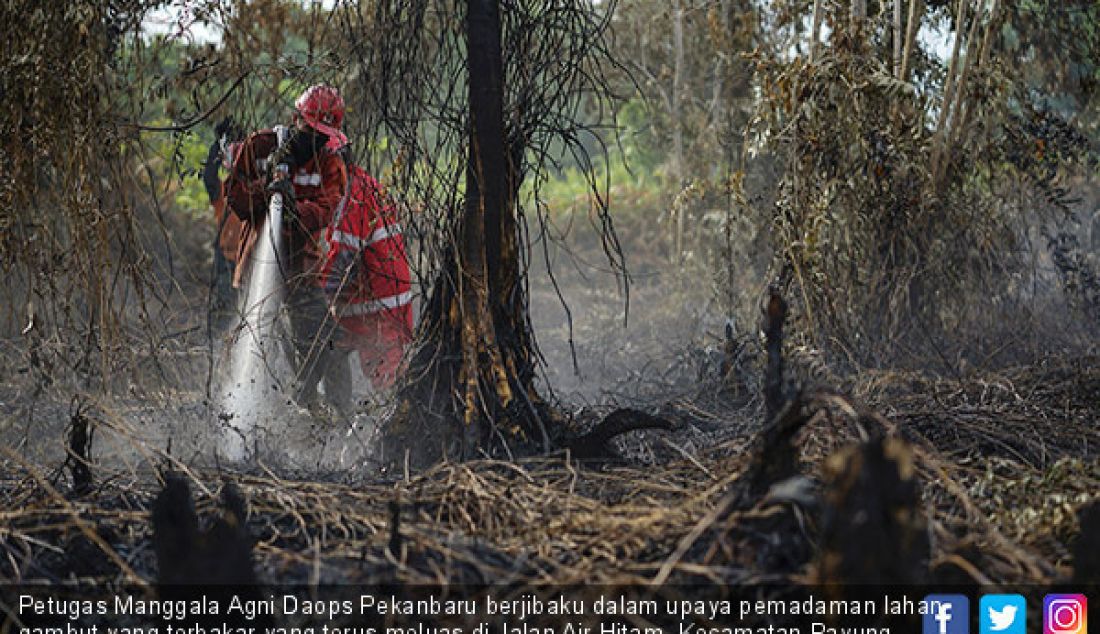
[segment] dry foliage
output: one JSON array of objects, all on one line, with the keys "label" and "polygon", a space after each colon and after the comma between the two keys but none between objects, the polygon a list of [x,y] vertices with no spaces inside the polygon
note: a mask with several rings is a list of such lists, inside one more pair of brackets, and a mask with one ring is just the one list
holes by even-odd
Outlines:
[{"label": "dry foliage", "polygon": [[995,3],[975,16],[957,15],[960,26],[945,74],[923,57],[899,66],[882,43],[892,27],[886,17],[849,22],[829,4],[830,46],[818,45],[813,55],[789,59],[758,56],[763,100],[755,126],[757,136],[776,148],[786,162],[774,211],[775,244],[783,279],[793,282],[808,342],[856,365],[880,365],[898,361],[897,349],[909,356],[916,344],[985,355],[987,351],[968,350],[964,338],[1037,301],[1033,289],[1049,285],[1034,265],[1046,246],[1036,244],[1034,227],[1061,227],[1072,218],[1068,179],[1089,157],[1088,141],[1056,115],[1033,105],[1001,50],[996,33],[1002,21]]},{"label": "dry foliage", "polygon": [[[1100,486],[1096,457],[1080,448],[1100,441],[1089,421],[1100,379],[1093,358],[1076,362],[947,380],[916,374],[886,373],[870,378],[860,390],[890,418],[870,414],[849,398],[821,391],[811,397],[816,409],[799,438],[799,469],[810,479],[790,481],[759,498],[742,498],[753,441],[740,436],[690,452],[665,452],[658,464],[592,467],[557,456],[519,462],[478,461],[440,464],[418,475],[380,482],[371,473],[343,474],[344,481],[299,481],[268,474],[184,472],[197,496],[199,517],[209,517],[217,505],[218,490],[227,480],[237,484],[248,501],[247,526],[254,539],[260,581],[449,583],[514,582],[521,584],[798,581],[812,577],[821,557],[822,504],[846,492],[835,476],[839,461],[824,472],[827,456],[839,456],[867,433],[907,439],[891,451],[911,456],[911,468],[932,539],[928,567],[904,572],[944,581],[1044,584],[1069,575],[1070,545],[1077,537],[1076,514]],[[2,487],[5,511],[1,569],[9,580],[60,580],[72,573],[81,585],[146,584],[154,578],[148,514],[156,492],[138,472],[110,472],[111,465],[97,461],[98,486],[82,497],[72,497],[65,482],[5,451]],[[685,406],[674,412],[694,425],[738,426],[750,412],[707,412]],[[680,444],[686,438],[674,433],[668,440]]]}]

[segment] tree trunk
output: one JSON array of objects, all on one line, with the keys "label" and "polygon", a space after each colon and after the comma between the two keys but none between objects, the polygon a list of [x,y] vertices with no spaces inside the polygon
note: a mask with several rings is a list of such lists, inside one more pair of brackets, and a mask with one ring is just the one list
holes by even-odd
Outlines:
[{"label": "tree trunk", "polygon": [[907,81],[910,60],[916,35],[919,31],[920,24],[923,18],[923,0],[910,0],[909,11],[901,63],[898,71],[897,78],[903,81]]},{"label": "tree trunk", "polygon": [[904,38],[903,27],[903,0],[893,0],[893,26],[892,30],[893,56],[893,64],[892,68],[894,76],[899,78],[901,68],[902,42]]},{"label": "tree trunk", "polygon": [[852,0],[850,8],[850,14],[854,24],[858,24],[867,18],[867,7],[866,0]]},{"label": "tree trunk", "polygon": [[812,21],[810,46],[809,55],[811,63],[816,61],[819,45],[822,20],[822,0],[814,0],[812,11]]},{"label": "tree trunk", "polygon": [[[953,98],[955,86],[957,69],[966,27],[965,14],[967,5],[965,0],[959,0],[956,12],[956,31],[944,84],[942,106],[940,110],[934,132],[937,142],[942,133]],[[938,145],[934,150],[938,150]]]},{"label": "tree trunk", "polygon": [[[932,181],[934,191],[938,191],[939,185],[945,174],[953,136],[952,129],[958,122],[959,108],[966,93],[966,85],[976,54],[973,50],[981,15],[977,8],[970,24],[970,29],[966,29],[965,15],[966,3],[960,0],[956,39],[945,87],[943,105],[940,112],[935,132],[932,165]],[[959,57],[965,49],[965,58],[960,64]],[[965,46],[961,45],[965,32]]]},{"label": "tree trunk", "polygon": [[[988,20],[985,25],[985,30],[977,55],[968,50],[968,68],[972,58],[976,57],[973,68],[974,72],[987,67],[992,34],[999,30],[999,0],[993,0]],[[968,129],[973,102],[975,98],[968,95],[964,98],[964,92],[958,90],[956,98],[958,102],[956,110],[956,124],[952,126],[946,147],[950,148],[957,147]],[[977,21],[975,21],[972,32],[977,25]]]},{"label": "tree trunk", "polygon": [[850,21],[851,39],[853,50],[862,54],[866,52],[868,24],[867,23],[867,9],[866,0],[852,0],[850,7]]},{"label": "tree trunk", "polygon": [[454,229],[454,246],[447,254],[424,311],[417,350],[409,366],[408,379],[399,396],[399,406],[384,435],[383,455],[392,463],[403,459],[420,466],[445,456],[468,458],[480,451],[494,455],[548,449],[550,440],[544,422],[548,410],[534,391],[535,368],[520,270],[517,236],[516,201],[522,178],[518,165],[524,151],[517,134],[509,141],[504,122],[504,73],[499,0],[468,0],[466,21],[468,88],[470,123],[464,207]]},{"label": "tree trunk", "polygon": [[[683,0],[673,0],[673,44],[674,50],[673,79],[671,106],[672,131],[673,139],[675,188],[677,196],[684,185],[685,175],[684,161],[682,113],[684,58],[683,26],[684,14]],[[673,209],[676,215],[675,236],[672,258],[673,262],[680,262],[683,254],[685,209]]]}]

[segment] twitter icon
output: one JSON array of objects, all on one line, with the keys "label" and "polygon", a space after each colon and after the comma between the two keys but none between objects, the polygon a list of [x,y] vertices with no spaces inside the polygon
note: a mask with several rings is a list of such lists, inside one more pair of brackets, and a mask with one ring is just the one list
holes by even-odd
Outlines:
[{"label": "twitter icon", "polygon": [[981,596],[979,607],[979,634],[1026,634],[1026,602],[1023,596],[1016,594],[994,594]]}]

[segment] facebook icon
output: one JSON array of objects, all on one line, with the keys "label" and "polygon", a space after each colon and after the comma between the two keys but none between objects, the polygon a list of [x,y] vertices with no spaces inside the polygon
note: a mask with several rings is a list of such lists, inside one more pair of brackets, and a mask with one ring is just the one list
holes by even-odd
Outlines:
[{"label": "facebook icon", "polygon": [[969,634],[969,600],[966,596],[957,594],[933,594],[925,597],[922,601],[921,609],[923,626],[923,634]]}]

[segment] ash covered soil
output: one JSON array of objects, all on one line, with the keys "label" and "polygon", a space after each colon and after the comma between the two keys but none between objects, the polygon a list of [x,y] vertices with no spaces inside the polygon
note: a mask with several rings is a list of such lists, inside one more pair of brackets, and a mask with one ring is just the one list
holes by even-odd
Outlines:
[{"label": "ash covered soil", "polygon": [[[664,582],[895,581],[1046,583],[1097,574],[1094,553],[1100,550],[1100,363],[1090,354],[1065,355],[989,370],[962,367],[953,372],[878,369],[838,379],[814,354],[788,349],[792,402],[777,424],[765,425],[763,343],[751,311],[734,323],[733,341],[724,340],[725,317],[696,278],[641,268],[630,290],[629,321],[613,275],[591,257],[586,264],[556,263],[572,326],[553,286],[532,283],[532,319],[546,364],[543,386],[578,426],[592,425],[614,410],[639,411],[671,422],[673,431],[636,431],[615,440],[616,457],[581,463],[564,452],[512,462],[488,460],[440,464],[421,473],[382,470],[374,458],[374,426],[388,413],[386,397],[360,388],[361,407],[353,419],[320,420],[288,405],[286,415],[257,434],[258,460],[246,467],[217,463],[218,405],[206,396],[212,361],[216,373],[221,343],[198,337],[171,342],[157,363],[156,388],[135,382],[108,396],[38,380],[18,342],[9,342],[0,405],[0,577],[15,581],[147,584],[158,578],[151,516],[168,471],[189,490],[201,531],[229,518],[243,520],[238,538],[250,546],[258,580],[266,582],[505,582],[545,584]],[[83,418],[91,432],[88,480],[81,480],[77,459],[66,454],[74,421]]]}]

